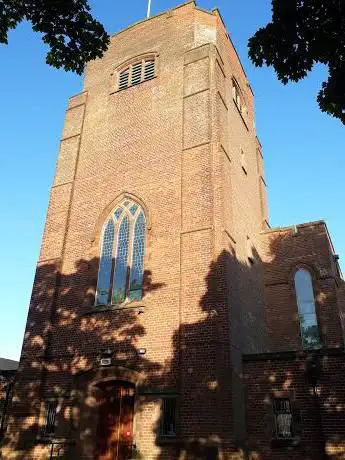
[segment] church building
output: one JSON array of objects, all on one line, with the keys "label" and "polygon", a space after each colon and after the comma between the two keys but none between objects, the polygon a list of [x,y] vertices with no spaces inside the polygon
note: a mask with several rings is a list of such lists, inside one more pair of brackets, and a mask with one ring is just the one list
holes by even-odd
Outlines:
[{"label": "church building", "polygon": [[324,220],[278,228],[269,227],[263,153],[255,128],[254,96],[244,70],[218,10],[206,11],[190,1],[137,23],[114,35],[105,56],[87,65],[82,92],[69,98],[20,360],[8,404],[1,449],[3,459],[168,460],[336,460],[345,459],[345,378],[344,333],[345,289],[336,255]]}]

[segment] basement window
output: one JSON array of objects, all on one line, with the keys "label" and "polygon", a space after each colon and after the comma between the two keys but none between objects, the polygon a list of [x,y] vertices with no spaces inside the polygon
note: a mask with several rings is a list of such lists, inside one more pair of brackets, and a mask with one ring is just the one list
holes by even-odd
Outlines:
[{"label": "basement window", "polygon": [[273,401],[274,427],[274,436],[276,440],[292,440],[294,436],[294,429],[292,407],[290,398],[275,398]]},{"label": "basement window", "polygon": [[50,436],[54,435],[55,431],[56,420],[57,408],[57,401],[49,401],[47,404],[46,408],[46,412],[44,428],[44,435],[46,436]]},{"label": "basement window", "polygon": [[143,82],[153,79],[156,75],[156,61],[154,57],[149,59],[143,59],[132,64],[124,68],[119,72],[118,77],[118,91],[123,90],[128,88],[132,86],[135,86]]}]

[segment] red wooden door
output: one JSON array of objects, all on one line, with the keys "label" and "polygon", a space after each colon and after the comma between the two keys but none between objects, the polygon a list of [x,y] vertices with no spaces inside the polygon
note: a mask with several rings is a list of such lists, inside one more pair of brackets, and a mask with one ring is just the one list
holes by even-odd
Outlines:
[{"label": "red wooden door", "polygon": [[134,388],[128,385],[115,383],[102,386],[103,394],[100,404],[95,456],[96,460],[126,460],[130,459],[132,455],[133,437],[134,394]]}]

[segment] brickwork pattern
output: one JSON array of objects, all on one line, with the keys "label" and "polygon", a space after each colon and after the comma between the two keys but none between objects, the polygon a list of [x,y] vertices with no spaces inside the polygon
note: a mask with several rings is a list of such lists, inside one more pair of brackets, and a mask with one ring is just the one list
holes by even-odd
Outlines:
[{"label": "brickwork pattern", "polygon": [[[294,391],[304,396],[307,390],[298,364],[266,361],[262,366],[241,359],[243,355],[273,351],[300,350],[300,342],[295,300],[289,276],[296,264],[310,265],[315,281],[315,289],[323,341],[327,347],[341,347],[343,334],[339,314],[345,311],[344,296],[324,223],[299,226],[296,237],[291,229],[269,232],[262,150],[255,131],[253,95],[241,64],[218,11],[208,12],[197,8],[193,1],[130,27],[114,36],[104,58],[89,63],[85,76],[83,92],[69,100],[28,318],[20,364],[3,454],[7,458],[48,458],[49,446],[42,437],[46,401],[53,399],[60,402],[55,436],[71,448],[70,458],[92,458],[99,403],[98,382],[113,379],[129,381],[136,386],[137,394],[134,428],[134,441],[142,456],[154,460],[192,458],[236,460],[244,458],[248,427],[249,440],[270,458],[284,458],[269,450],[260,423],[255,427],[264,410],[260,400],[268,390],[267,375],[275,372],[282,387],[286,372],[295,375]],[[102,228],[109,213],[126,197],[139,203],[146,212],[147,227],[143,300],[116,308],[94,308]],[[134,62],[136,56],[155,56],[157,73],[153,79],[117,92],[117,73],[127,62]],[[177,437],[172,443],[163,442],[159,435],[161,397],[173,394],[178,400]],[[240,88],[248,113],[241,112],[233,98],[232,86],[234,79]],[[100,367],[100,357],[108,348],[112,354],[112,365],[105,370]],[[248,416],[246,423],[244,370],[248,387]]]}]

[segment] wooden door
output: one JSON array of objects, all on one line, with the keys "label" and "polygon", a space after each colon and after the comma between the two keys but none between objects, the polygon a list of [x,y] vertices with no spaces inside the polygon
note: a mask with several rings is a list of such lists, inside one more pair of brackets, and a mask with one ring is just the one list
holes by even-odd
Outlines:
[{"label": "wooden door", "polygon": [[95,456],[96,460],[126,460],[130,459],[132,455],[133,437],[134,394],[134,388],[130,385],[113,383],[105,385],[101,387],[103,394],[100,403]]}]

